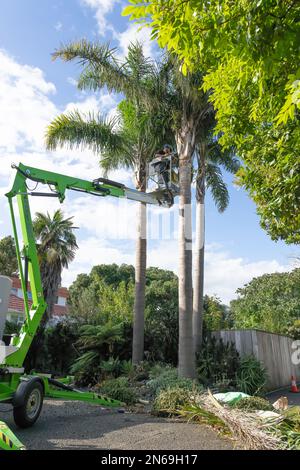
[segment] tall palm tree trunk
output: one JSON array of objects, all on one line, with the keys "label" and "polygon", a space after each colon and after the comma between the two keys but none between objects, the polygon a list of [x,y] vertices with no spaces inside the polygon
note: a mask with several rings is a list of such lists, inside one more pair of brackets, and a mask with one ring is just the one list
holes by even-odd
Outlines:
[{"label": "tall palm tree trunk", "polygon": [[201,348],[203,335],[203,308],[204,286],[204,262],[205,240],[205,145],[200,145],[199,147],[200,153],[198,161],[198,171],[196,191],[196,237],[194,267],[194,279],[193,302],[193,333],[195,352],[199,352]]},{"label": "tall palm tree trunk", "polygon": [[192,239],[191,184],[191,160],[194,149],[194,136],[192,131],[188,129],[183,129],[180,135],[176,136],[179,159],[179,182],[180,186],[179,205],[179,266],[178,270],[179,282],[179,340],[178,363],[178,376],[194,378],[196,374],[195,369],[195,354],[193,342],[192,317],[193,309],[192,263]]},{"label": "tall palm tree trunk", "polygon": [[[134,311],[133,334],[132,357],[132,364],[138,364],[144,359],[144,322],[145,300],[146,269],[147,265],[147,206],[143,203],[139,203],[137,210],[137,232],[136,251],[135,274],[135,290]],[[142,178],[143,183],[137,185],[138,189],[145,191],[146,187],[145,174]]]},{"label": "tall palm tree trunk", "polygon": [[43,293],[47,304],[47,308],[45,312],[42,320],[41,325],[45,326],[48,321],[50,320],[53,315],[54,306],[58,290],[61,284],[61,275],[62,267],[55,264],[50,265],[46,263],[41,263],[41,277],[43,288]]},{"label": "tall palm tree trunk", "polygon": [[147,262],[147,240],[146,236],[147,224],[147,212],[146,204],[142,203],[139,203],[137,211],[137,232],[136,251],[135,274],[135,290],[134,311],[133,334],[132,359],[133,364],[138,364],[143,360],[144,352],[144,321],[145,299],[146,270]]},{"label": "tall palm tree trunk", "polygon": [[199,352],[202,344],[203,328],[203,307],[204,285],[204,258],[205,236],[205,207],[204,196],[196,202],[196,236],[194,278],[193,307],[193,332],[195,352]]}]

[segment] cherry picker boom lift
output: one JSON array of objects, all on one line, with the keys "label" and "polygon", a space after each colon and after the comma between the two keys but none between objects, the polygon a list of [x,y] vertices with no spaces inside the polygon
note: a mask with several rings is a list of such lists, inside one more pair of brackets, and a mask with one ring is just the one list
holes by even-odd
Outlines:
[{"label": "cherry picker boom lift", "polygon": [[[8,338],[3,342],[0,336],[0,403],[8,403],[12,405],[15,424],[22,428],[30,427],[35,423],[41,412],[44,397],[84,401],[110,407],[121,407],[121,402],[94,393],[82,392],[49,377],[42,375],[28,375],[24,374],[23,364],[33,339],[36,333],[46,309],[46,303],[44,299],[39,263],[29,203],[29,196],[52,197],[57,197],[61,204],[64,200],[67,189],[90,194],[101,197],[110,196],[120,198],[125,198],[149,204],[163,205],[170,208],[173,203],[173,195],[168,191],[159,190],[152,193],[147,193],[128,188],[122,184],[107,179],[101,178],[89,181],[27,166],[20,164],[11,166],[17,171],[12,189],[6,194],[9,205],[16,248],[16,252],[23,295],[25,314],[25,320],[19,333]],[[4,422],[0,422],[0,449],[13,450],[18,450],[24,447]],[[20,223],[24,246],[21,251],[18,235],[13,203],[16,197],[19,209]],[[39,192],[30,190],[27,185],[27,179],[45,185],[50,189],[46,192]],[[28,281],[30,282],[32,305],[29,304],[27,291]]]}]

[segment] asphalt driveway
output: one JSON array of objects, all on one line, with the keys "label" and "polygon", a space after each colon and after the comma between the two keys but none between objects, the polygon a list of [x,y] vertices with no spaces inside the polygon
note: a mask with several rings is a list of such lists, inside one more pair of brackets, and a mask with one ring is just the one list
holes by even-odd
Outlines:
[{"label": "asphalt driveway", "polygon": [[0,405],[0,420],[5,421],[11,428],[28,449],[44,450],[49,449],[98,449],[106,450],[110,449],[149,450],[232,450],[235,445],[229,440],[221,437],[209,427],[196,424],[180,422],[176,420],[157,418],[148,414],[120,413],[115,410],[104,409],[98,406],[79,402],[45,400],[41,416],[34,427],[24,430],[16,428],[8,405]]}]

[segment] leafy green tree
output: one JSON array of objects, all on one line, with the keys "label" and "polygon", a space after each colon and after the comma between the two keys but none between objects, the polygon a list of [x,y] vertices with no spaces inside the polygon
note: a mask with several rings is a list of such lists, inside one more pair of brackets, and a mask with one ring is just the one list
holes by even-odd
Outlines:
[{"label": "leafy green tree", "polygon": [[172,364],[176,366],[178,362],[178,278],[173,272],[155,268],[148,268],[146,275],[146,304],[145,327],[145,347],[151,360],[156,361],[160,361]]},{"label": "leafy green tree", "polygon": [[99,284],[99,288],[98,293],[100,300],[99,306],[103,320],[107,322],[111,321],[115,323],[123,322],[132,323],[133,317],[132,313],[134,301],[134,284],[132,283],[126,285],[123,280],[116,288],[101,281]]},{"label": "leafy green tree", "polygon": [[[132,170],[135,178],[136,188],[141,191],[146,191],[146,175],[147,161],[151,158],[156,147],[162,143],[164,136],[164,129],[163,122],[158,119],[159,115],[150,115],[145,106],[145,100],[149,101],[148,85],[154,74],[155,70],[153,62],[144,57],[141,45],[136,44],[129,47],[127,56],[122,64],[117,59],[115,49],[111,49],[105,45],[95,44],[82,40],[62,47],[53,54],[54,58],[60,58],[66,62],[76,60],[84,67],[78,82],[79,89],[97,90],[106,86],[108,90],[124,94],[126,98],[119,106],[119,115],[117,120],[108,120],[99,115],[95,116],[91,114],[84,116],[77,111],[57,117],[48,128],[47,137],[47,147],[53,149],[60,145],[68,145],[72,147],[88,146],[97,154],[101,153],[100,165],[106,172],[119,167],[124,167]],[[137,212],[137,231],[135,281],[134,322],[132,363],[138,363],[143,360],[144,344],[145,275],[147,256],[147,246],[146,235],[147,229],[146,204],[140,202]]]},{"label": "leafy green tree", "polygon": [[84,290],[88,289],[90,285],[92,282],[91,276],[87,274],[83,273],[78,275],[76,279],[71,285],[69,288],[69,295],[67,301],[68,304],[70,308],[71,309],[75,311],[78,309],[79,305],[80,299]]},{"label": "leafy green tree", "polygon": [[[132,342],[132,307],[134,299],[133,283],[134,279],[134,267],[129,265],[121,265],[111,264],[94,266],[89,274],[80,274],[69,289],[69,303],[72,317],[82,324],[98,325],[103,326],[107,324],[123,324],[123,342],[114,346],[114,356],[126,360],[130,359],[130,354]],[[153,267],[148,267],[146,273],[145,341],[145,350],[149,360],[166,362],[176,366],[178,362],[178,337],[179,333],[178,322],[178,277],[171,271]],[[229,326],[228,313],[217,297],[204,296],[204,331],[221,329]]]},{"label": "leafy green tree", "polygon": [[115,264],[105,265],[101,264],[93,267],[90,274],[79,274],[69,289],[69,294],[68,303],[70,307],[70,314],[81,323],[90,324],[103,324],[108,321],[118,322],[123,321],[132,322],[132,315],[134,296],[134,267],[132,266],[123,264],[119,266]]},{"label": "leafy green tree", "polygon": [[299,289],[300,273],[300,269],[298,268],[290,272],[267,274],[255,278],[249,283],[242,288],[237,290],[238,298],[232,301],[230,305],[232,319],[234,328],[256,328],[265,330],[271,332],[285,334],[288,328],[293,326],[295,321],[299,319],[300,305],[300,293]]},{"label": "leafy green tree", "polygon": [[69,307],[69,313],[72,318],[81,324],[96,324],[103,323],[103,319],[100,306],[100,302],[98,292],[98,287],[93,283],[88,287],[82,289],[79,297],[75,301],[72,293],[68,301],[70,302]]},{"label": "leafy green tree", "polygon": [[55,299],[58,289],[61,284],[61,276],[63,268],[68,268],[69,263],[73,261],[77,248],[78,248],[74,231],[75,228],[72,221],[72,217],[65,219],[62,210],[56,210],[52,217],[49,213],[45,214],[37,212],[33,223],[34,231],[37,241],[37,247],[40,264],[41,275],[45,300],[47,303],[47,309],[44,317],[45,321],[52,316]]},{"label": "leafy green tree", "polygon": [[134,270],[134,266],[125,264],[118,265],[114,263],[112,264],[103,264],[95,266],[92,268],[90,276],[94,279],[96,277],[105,283],[113,287],[118,287],[122,281],[127,285],[130,283],[134,282],[135,276]]},{"label": "leafy green tree", "polygon": [[0,240],[0,274],[6,276],[10,277],[18,273],[18,266],[16,254],[15,243],[13,237],[7,236]]},{"label": "leafy green tree", "polygon": [[219,298],[215,296],[211,296],[205,295],[204,298],[204,313],[203,317],[204,323],[204,328],[206,332],[216,331],[221,329],[228,328],[230,324],[228,316],[228,312],[226,306],[222,304]]},{"label": "leafy green tree", "polygon": [[[115,354],[124,359],[129,359],[132,341],[132,307],[134,299],[134,291],[133,287],[134,277],[134,267],[129,265],[101,265],[93,267],[90,274],[79,275],[69,289],[69,300],[71,315],[82,323],[97,325],[104,325],[108,322],[115,324],[123,323],[125,342],[115,348]],[[173,272],[157,268],[149,267],[146,272],[146,298],[145,321],[145,346],[148,358],[177,364],[178,350],[178,278]]]},{"label": "leafy green tree", "polygon": [[289,242],[300,242],[300,217],[298,213],[300,188],[299,156],[299,118],[300,96],[299,53],[300,38],[299,3],[293,0],[245,0],[238,2],[227,0],[206,2],[195,0],[170,0],[166,2],[159,0],[130,0],[131,5],[123,12],[136,21],[145,22],[152,28],[152,36],[157,39],[161,47],[166,47],[177,54],[182,64],[181,70],[185,74],[190,70],[209,70],[204,79],[204,89],[211,92],[210,98],[217,111],[217,122],[216,133],[221,133],[220,142],[225,149],[235,145],[244,165],[239,175],[240,184],[244,185],[256,203],[262,226],[274,240],[283,239]]}]

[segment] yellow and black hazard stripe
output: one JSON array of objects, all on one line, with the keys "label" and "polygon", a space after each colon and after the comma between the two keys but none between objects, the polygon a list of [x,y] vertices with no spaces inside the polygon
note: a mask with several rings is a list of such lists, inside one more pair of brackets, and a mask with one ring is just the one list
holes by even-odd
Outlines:
[{"label": "yellow and black hazard stripe", "polygon": [[2,440],[6,446],[10,448],[11,449],[15,448],[14,447],[14,444],[12,440],[2,432],[0,430],[0,440]]},{"label": "yellow and black hazard stripe", "polygon": [[114,403],[119,404],[119,402],[117,400],[111,399],[105,396],[99,395],[97,395],[97,398],[104,401],[108,403]]}]

